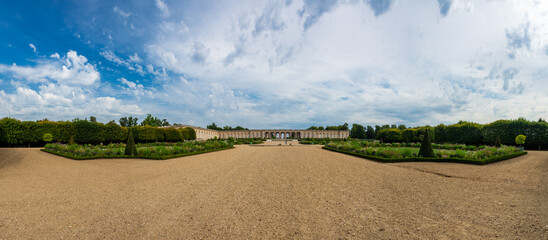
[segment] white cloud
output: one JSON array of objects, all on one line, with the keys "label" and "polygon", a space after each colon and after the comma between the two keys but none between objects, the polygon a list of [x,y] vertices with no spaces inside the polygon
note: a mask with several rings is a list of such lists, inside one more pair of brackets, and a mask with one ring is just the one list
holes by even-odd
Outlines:
[{"label": "white cloud", "polygon": [[34,53],[35,51],[36,53],[37,49],[34,44],[30,43],[29,45],[31,49],[32,47]]},{"label": "white cloud", "polygon": [[104,57],[108,60],[116,64],[117,65],[123,66],[142,75],[146,74],[145,73],[143,67],[137,63],[141,61],[141,60],[136,53],[132,56],[129,57],[129,60],[125,60],[117,56],[113,51],[109,50],[104,50],[100,52],[100,55]]},{"label": "white cloud", "polygon": [[141,63],[142,61],[142,60],[138,55],[137,53],[134,53],[134,55],[130,55],[129,58],[130,61],[136,63]]},{"label": "white cloud", "polygon": [[94,84],[100,80],[100,75],[95,66],[87,62],[87,58],[82,55],[78,55],[77,52],[70,50],[63,58],[54,60],[39,60],[36,66],[19,66],[15,64],[9,65],[0,64],[0,73],[6,74],[13,78],[28,82],[45,82],[54,81],[60,84],[81,85],[90,85]]},{"label": "white cloud", "polygon": [[146,90],[144,86],[142,84],[138,84],[134,82],[130,81],[125,78],[122,77],[117,80],[128,87],[123,87],[123,92],[127,94],[131,95],[137,99],[139,99],[144,96],[151,98],[155,98],[151,90]]},{"label": "white cloud", "polygon": [[0,89],[0,114],[5,116],[9,115],[24,120],[33,120],[46,118],[70,120],[77,117],[81,118],[94,115],[105,121],[124,115],[143,114],[142,108],[134,104],[127,104],[120,100],[113,97],[99,95],[97,91],[100,83],[100,75],[95,66],[89,63],[86,57],[71,50],[61,59],[58,54],[53,54],[50,59],[40,59],[35,66],[0,65],[0,74],[12,79],[11,84],[15,90],[11,93]]},{"label": "white cloud", "polygon": [[[548,99],[542,95],[548,88],[546,77],[548,63],[544,48],[548,43],[548,15],[539,13],[548,11],[544,3],[489,1],[453,1],[443,15],[437,1],[421,2],[395,1],[381,14],[376,14],[366,2],[337,3],[313,20],[305,32],[304,25],[308,15],[298,15],[304,5],[303,1],[280,2],[241,2],[232,6],[219,6],[223,11],[202,11],[201,18],[193,19],[193,25],[181,26],[178,19],[164,23],[154,41],[146,45],[146,51],[153,64],[192,80],[182,81],[175,77],[155,95],[176,106],[191,106],[195,122],[225,119],[227,123],[246,124],[264,128],[266,123],[276,127],[292,126],[298,122],[337,123],[341,122],[427,124],[448,123],[464,120],[487,122],[502,118],[515,118],[522,116],[532,119],[548,114]],[[514,61],[508,58],[506,32],[519,27],[530,21],[529,34],[531,38],[530,49],[522,48]],[[535,99],[539,99],[531,111],[520,110],[528,107]],[[507,69],[516,69],[510,77],[503,77]]]},{"label": "white cloud", "polygon": [[56,52],[56,53],[50,55],[50,58],[53,58],[60,59],[60,55]]},{"label": "white cloud", "polygon": [[170,15],[170,12],[168,7],[166,3],[162,0],[156,0],[156,5],[161,12],[162,14],[162,16],[167,17]]},{"label": "white cloud", "polygon": [[127,12],[122,10],[116,6],[113,8],[113,12],[118,14],[124,18],[127,18],[133,14],[131,12]]}]

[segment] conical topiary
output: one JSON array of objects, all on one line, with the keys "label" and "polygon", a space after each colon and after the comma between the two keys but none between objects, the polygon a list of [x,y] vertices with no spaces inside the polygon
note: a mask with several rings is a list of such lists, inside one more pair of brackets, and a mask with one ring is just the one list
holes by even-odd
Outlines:
[{"label": "conical topiary", "polygon": [[495,147],[501,147],[502,144],[501,143],[499,136],[497,136],[495,142]]},{"label": "conical topiary", "polygon": [[429,135],[429,131],[426,129],[425,128],[425,132],[421,146],[419,152],[419,156],[426,157],[435,157],[431,142]]},{"label": "conical topiary", "polygon": [[134,141],[133,135],[131,129],[129,129],[128,138],[128,139],[125,150],[125,155],[137,155],[137,150]]}]

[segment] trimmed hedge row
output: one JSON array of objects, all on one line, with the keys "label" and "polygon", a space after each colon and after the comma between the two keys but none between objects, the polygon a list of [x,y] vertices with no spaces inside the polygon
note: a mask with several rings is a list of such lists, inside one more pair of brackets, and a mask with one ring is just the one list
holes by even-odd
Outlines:
[{"label": "trimmed hedge row", "polygon": [[161,141],[174,142],[196,139],[196,134],[193,128],[183,128],[179,129],[154,127],[150,126],[122,127],[114,122],[110,122],[106,124],[84,120],[66,121],[52,122],[54,121],[40,121],[36,122],[30,121],[22,121],[11,118],[4,118],[0,120],[0,146],[43,146],[45,143],[43,139],[44,134],[48,133],[52,135],[52,142],[57,142],[68,143],[72,141],[81,144],[91,144],[108,143],[127,142],[128,130],[132,131],[136,143]]},{"label": "trimmed hedge row", "polygon": [[396,142],[420,142],[425,129],[429,130],[430,135],[432,142],[441,143],[447,143],[473,145],[494,145],[498,136],[500,139],[500,143],[504,145],[511,145],[515,146],[515,137],[521,134],[527,137],[525,145],[525,149],[544,149],[548,148],[548,122],[542,122],[528,121],[522,118],[515,120],[499,120],[485,125],[469,122],[460,122],[456,124],[448,125],[441,124],[434,127],[422,127],[402,129],[395,128],[381,129],[376,134],[376,139],[389,143]]},{"label": "trimmed hedge row", "polygon": [[358,157],[364,158],[375,161],[387,163],[406,162],[413,162],[417,161],[422,162],[443,162],[464,163],[469,164],[482,165],[490,163],[509,159],[527,154],[527,152],[520,152],[506,155],[502,156],[497,156],[490,158],[479,160],[466,159],[458,158],[427,158],[423,157],[401,158],[387,158],[362,154],[354,152],[349,152],[337,149],[324,146],[323,149],[350,155]]},{"label": "trimmed hedge row", "polygon": [[86,156],[81,157],[79,156],[75,156],[58,152],[45,149],[39,149],[42,151],[56,155],[68,158],[75,160],[81,160],[104,159],[114,159],[119,158],[142,159],[163,160],[182,157],[212,152],[217,151],[225,150],[235,148],[232,146],[228,146],[228,147],[216,149],[207,150],[199,152],[192,152],[188,153],[178,154],[163,156],[134,156],[136,155],[129,156],[125,155],[115,156],[100,156],[102,157]]}]

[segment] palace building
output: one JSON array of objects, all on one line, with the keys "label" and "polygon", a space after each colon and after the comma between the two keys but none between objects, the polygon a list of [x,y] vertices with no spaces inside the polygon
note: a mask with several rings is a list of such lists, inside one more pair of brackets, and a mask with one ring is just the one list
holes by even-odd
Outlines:
[{"label": "palace building", "polygon": [[287,139],[294,138],[292,139],[311,138],[336,138],[340,139],[349,137],[349,130],[309,130],[287,129],[275,129],[253,130],[216,130],[210,129],[187,125],[175,125],[172,127],[179,128],[189,127],[194,129],[196,133],[196,140],[203,140],[212,139],[216,137],[219,139],[226,139],[231,137],[236,139],[241,138],[255,138],[278,139]]}]

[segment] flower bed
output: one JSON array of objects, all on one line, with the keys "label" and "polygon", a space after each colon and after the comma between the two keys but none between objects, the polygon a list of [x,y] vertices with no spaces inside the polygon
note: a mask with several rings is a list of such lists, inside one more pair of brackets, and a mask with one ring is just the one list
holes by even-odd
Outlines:
[{"label": "flower bed", "polygon": [[196,141],[169,143],[161,142],[157,143],[137,144],[137,155],[124,155],[125,149],[125,144],[121,143],[105,145],[92,145],[88,144],[84,145],[74,144],[67,144],[55,143],[47,144],[42,151],[58,155],[77,160],[95,159],[104,158],[135,158],[156,159],[160,160],[204,153],[233,148],[233,144],[226,141],[216,140],[205,141],[204,142]]},{"label": "flower bed", "polygon": [[453,162],[479,164],[484,164],[507,159],[527,154],[512,146],[490,147],[484,146],[474,147],[475,150],[467,150],[469,146],[461,145],[450,145],[446,146],[442,149],[435,149],[434,152],[437,157],[431,158],[418,157],[418,147],[421,145],[411,144],[387,144],[358,141],[340,141],[336,142],[329,142],[323,148],[325,149],[357,156],[373,160],[385,162],[423,161],[444,162]]}]

